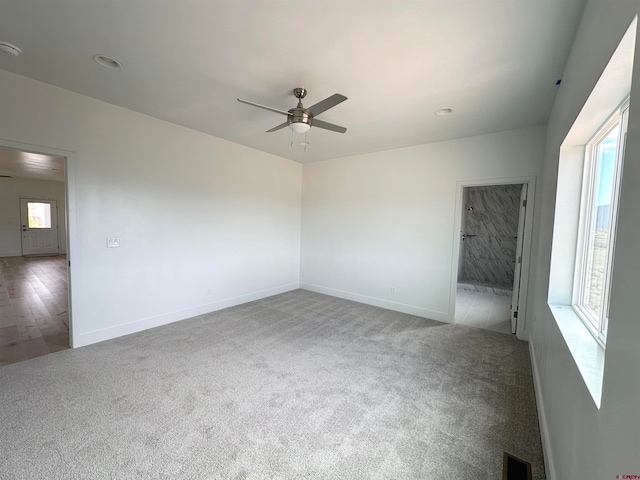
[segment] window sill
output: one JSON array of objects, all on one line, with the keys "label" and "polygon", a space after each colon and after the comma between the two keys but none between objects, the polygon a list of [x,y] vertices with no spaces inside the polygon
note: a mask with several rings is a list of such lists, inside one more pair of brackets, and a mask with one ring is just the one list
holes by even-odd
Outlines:
[{"label": "window sill", "polygon": [[598,409],[600,409],[604,368],[605,350],[596,341],[570,305],[555,305],[549,304],[550,309],[588,389]]}]

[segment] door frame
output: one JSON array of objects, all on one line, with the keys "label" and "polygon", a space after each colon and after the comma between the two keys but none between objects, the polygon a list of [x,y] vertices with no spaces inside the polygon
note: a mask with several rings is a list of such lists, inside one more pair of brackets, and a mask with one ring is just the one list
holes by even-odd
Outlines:
[{"label": "door frame", "polygon": [[76,201],[76,156],[74,152],[65,150],[37,145],[28,144],[0,138],[0,146],[31,153],[43,154],[59,156],[65,158],[65,207],[64,212],[67,237],[66,249],[67,261],[68,299],[69,327],[69,333],[70,347],[73,348],[76,343],[76,330],[73,317],[74,307],[74,300],[75,283],[71,268],[74,249],[77,244],[77,227],[76,214],[77,210]]},{"label": "door frame", "polygon": [[[512,296],[512,303],[510,309],[511,314],[510,323],[512,333],[516,333],[519,310],[520,298],[520,285],[522,274],[522,261],[523,251],[524,229],[526,225],[526,214],[528,203],[528,184],[521,184],[521,192],[518,209],[519,214],[518,219],[515,259],[514,270],[514,278]],[[514,297],[518,300],[513,301]]]},{"label": "door frame", "polygon": [[450,293],[449,316],[451,324],[455,322],[455,307],[458,278],[459,256],[461,243],[460,234],[462,219],[463,197],[463,190],[467,187],[519,184],[527,184],[527,207],[525,211],[525,225],[523,238],[519,309],[516,335],[518,339],[528,340],[528,334],[526,310],[529,282],[534,213],[536,176],[526,176],[524,177],[510,177],[492,178],[477,180],[461,180],[456,183],[456,196],[454,216],[454,222]]}]

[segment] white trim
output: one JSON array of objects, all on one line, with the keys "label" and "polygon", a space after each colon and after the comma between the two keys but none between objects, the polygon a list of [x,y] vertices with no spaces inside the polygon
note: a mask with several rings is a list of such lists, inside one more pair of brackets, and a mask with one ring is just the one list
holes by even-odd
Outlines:
[{"label": "white trim", "polygon": [[112,339],[168,324],[242,304],[279,294],[295,290],[300,288],[299,282],[272,288],[225,299],[202,305],[143,319],[90,332],[79,334],[73,347],[80,347]]},{"label": "white trim", "polygon": [[535,396],[536,400],[539,425],[541,436],[541,440],[543,451],[543,458],[545,466],[546,476],[547,480],[553,480],[557,479],[555,465],[553,458],[553,452],[550,441],[545,410],[542,395],[542,388],[536,360],[535,350],[532,338],[529,343],[530,358],[532,369]]},{"label": "white trim", "polygon": [[448,323],[452,323],[450,320],[450,315],[446,312],[435,311],[416,306],[399,303],[355,293],[307,283],[301,283],[299,288],[307,290],[353,301],[370,305],[417,316]]},{"label": "white trim", "polygon": [[[0,138],[0,146],[28,152],[59,156],[65,158],[65,215],[67,232],[66,247],[66,254],[69,265],[72,259],[73,246],[75,246],[77,237],[76,230],[76,197],[75,193],[76,189],[76,163],[75,152],[14,141]],[[72,292],[75,284],[70,266],[67,271],[68,279],[68,307],[70,348],[76,347],[76,335],[74,327],[73,314],[74,309]],[[20,252],[18,256],[23,255]]]},{"label": "white trim", "polygon": [[496,185],[527,184],[527,205],[525,213],[525,224],[522,251],[521,277],[520,284],[520,302],[516,335],[518,339],[527,340],[529,335],[526,319],[526,310],[530,268],[536,186],[536,176],[527,176],[525,177],[491,178],[487,179],[457,181],[457,186],[454,216],[453,249],[451,273],[450,301],[448,318],[441,320],[453,324],[455,320],[455,308],[459,261],[460,235],[462,212],[463,189],[467,187]]},{"label": "white trim", "polygon": [[570,305],[548,304],[549,310],[557,325],[568,349],[572,356],[585,385],[591,396],[596,407],[600,410],[603,384],[605,355],[605,351]]}]

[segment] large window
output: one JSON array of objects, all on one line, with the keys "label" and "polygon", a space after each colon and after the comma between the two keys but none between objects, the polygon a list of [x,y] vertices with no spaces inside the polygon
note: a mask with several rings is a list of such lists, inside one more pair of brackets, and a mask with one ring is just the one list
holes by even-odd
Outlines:
[{"label": "large window", "polygon": [[580,209],[581,214],[576,262],[576,271],[574,286],[573,305],[580,317],[599,343],[604,347],[606,340],[609,308],[610,284],[614,250],[618,203],[628,111],[627,101],[600,129],[586,146],[583,182],[582,201]]}]

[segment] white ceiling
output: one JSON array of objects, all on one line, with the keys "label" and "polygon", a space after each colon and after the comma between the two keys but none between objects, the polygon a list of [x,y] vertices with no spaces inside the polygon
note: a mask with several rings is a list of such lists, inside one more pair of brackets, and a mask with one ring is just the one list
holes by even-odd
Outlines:
[{"label": "white ceiling", "polygon": [[8,148],[0,147],[0,175],[7,175],[13,178],[23,178],[64,182],[65,178],[64,165],[64,158],[55,156],[20,151]]},{"label": "white ceiling", "polygon": [[[301,162],[313,161],[469,136],[546,123],[581,12],[584,0],[342,0],[338,1],[308,0],[147,0],[125,1],[89,0],[0,0],[0,39],[18,45],[24,52],[20,58],[0,55],[1,68],[261,150]],[[290,90],[300,85],[308,89],[306,107],[338,92],[350,98],[318,118],[349,128],[345,135],[312,128],[307,138],[310,144],[306,152],[300,147],[301,135],[292,149],[289,128],[268,134],[264,131],[286,120],[280,115],[236,102],[238,97],[286,110],[296,105]],[[107,69],[92,61],[93,54],[106,54],[122,63],[121,69]],[[434,111],[443,107],[454,108],[454,114],[445,117],[434,116]]]}]

